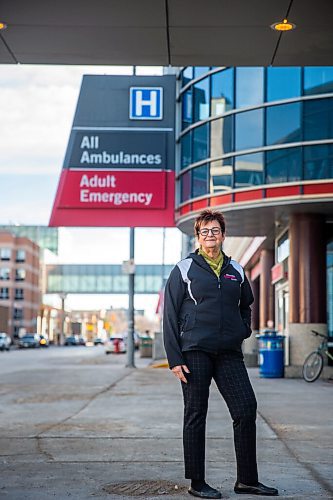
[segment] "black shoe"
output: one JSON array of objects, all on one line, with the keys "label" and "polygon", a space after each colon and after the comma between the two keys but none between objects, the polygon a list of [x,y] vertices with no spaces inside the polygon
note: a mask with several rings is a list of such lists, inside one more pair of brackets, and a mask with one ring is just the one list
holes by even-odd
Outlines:
[{"label": "black shoe", "polygon": [[196,497],[208,499],[221,499],[222,495],[218,490],[213,488],[206,484],[205,484],[200,491],[197,491],[192,487],[189,488],[188,493]]},{"label": "black shoe", "polygon": [[252,494],[257,495],[274,496],[278,496],[278,490],[275,488],[268,487],[259,482],[256,486],[246,485],[242,483],[237,481],[235,484],[234,489],[235,493],[242,494]]}]

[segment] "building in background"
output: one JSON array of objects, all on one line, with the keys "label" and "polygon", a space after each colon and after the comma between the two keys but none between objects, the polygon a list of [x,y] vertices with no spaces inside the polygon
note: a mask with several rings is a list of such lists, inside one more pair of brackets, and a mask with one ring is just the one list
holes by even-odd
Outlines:
[{"label": "building in background", "polygon": [[14,225],[0,225],[0,232],[9,232],[16,236],[25,237],[36,243],[42,250],[49,250],[58,256],[59,237],[58,232],[58,228],[52,228],[47,226],[25,225],[20,225],[16,224]]},{"label": "building in background", "polygon": [[41,297],[39,285],[39,276],[40,272],[39,261],[39,246],[35,243],[25,237],[19,237],[7,232],[0,232],[0,307],[8,309],[8,318],[6,331],[12,338],[16,338],[20,335],[26,332],[37,332],[37,318],[39,310]]},{"label": "building in background", "polygon": [[[251,282],[256,301],[253,310],[253,328],[260,331],[273,321],[276,329],[287,336],[286,362],[297,369],[316,340],[309,334],[313,329],[333,335],[333,67],[193,67],[186,67],[181,71],[178,81],[178,114],[176,220],[177,226],[188,235],[193,234],[193,223],[196,215],[206,207],[222,210],[226,217],[228,236],[239,238],[229,241],[229,249],[244,267]],[[247,345],[248,353],[253,351],[256,342],[253,338]]]}]

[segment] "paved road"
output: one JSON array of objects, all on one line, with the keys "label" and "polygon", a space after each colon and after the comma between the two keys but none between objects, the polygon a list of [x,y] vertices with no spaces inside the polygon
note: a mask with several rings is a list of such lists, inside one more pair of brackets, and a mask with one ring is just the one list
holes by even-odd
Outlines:
[{"label": "paved road", "polygon": [[[134,497],[152,499],[162,498],[173,500],[189,497],[186,491],[187,483],[183,478],[181,430],[182,413],[181,392],[177,381],[168,370],[147,367],[147,359],[137,359],[138,370],[125,369],[126,355],[105,355],[102,347],[79,347],[55,348],[41,350],[0,353],[0,391],[1,397],[0,420],[0,455],[1,465],[0,498],[15,500],[66,499],[130,499]],[[261,480],[279,488],[282,498],[302,499],[333,498],[332,462],[333,426],[332,417],[333,411],[332,384],[320,381],[310,385],[300,380],[260,380],[256,370],[249,370],[259,402],[258,427],[258,461]],[[235,477],[235,467],[231,423],[225,404],[213,386],[208,418],[207,449],[207,478],[213,486],[221,488],[224,498],[237,498],[232,489]]]}]

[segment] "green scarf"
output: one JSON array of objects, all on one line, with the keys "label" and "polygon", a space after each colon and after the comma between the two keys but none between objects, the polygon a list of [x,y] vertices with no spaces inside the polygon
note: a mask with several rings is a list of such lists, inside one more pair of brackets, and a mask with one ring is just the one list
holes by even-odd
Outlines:
[{"label": "green scarf", "polygon": [[206,261],[217,276],[219,278],[221,270],[223,263],[223,255],[221,251],[216,259],[213,259],[206,254],[202,249],[203,248],[199,248],[199,255],[201,255]]}]

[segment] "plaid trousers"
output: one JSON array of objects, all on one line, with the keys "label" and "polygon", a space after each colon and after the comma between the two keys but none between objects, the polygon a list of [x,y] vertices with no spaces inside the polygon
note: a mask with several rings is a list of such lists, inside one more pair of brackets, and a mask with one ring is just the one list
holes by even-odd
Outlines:
[{"label": "plaid trousers", "polygon": [[185,470],[185,479],[205,479],[205,440],[206,418],[208,408],[209,388],[213,377],[219,390],[227,405],[233,421],[234,442],[237,465],[237,480],[245,484],[256,484],[258,480],[256,457],[256,415],[257,405],[255,396],[241,355],[230,351],[214,355],[203,351],[188,351],[183,353],[186,364],[191,373],[185,374],[188,383],[181,383],[183,392],[184,404],[184,415],[183,438]]}]

